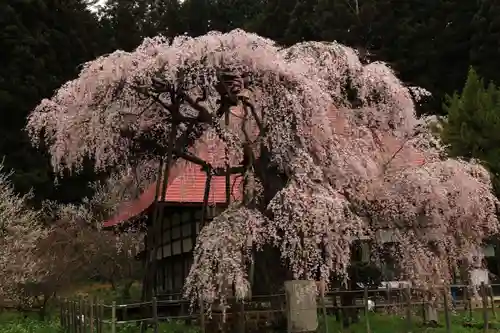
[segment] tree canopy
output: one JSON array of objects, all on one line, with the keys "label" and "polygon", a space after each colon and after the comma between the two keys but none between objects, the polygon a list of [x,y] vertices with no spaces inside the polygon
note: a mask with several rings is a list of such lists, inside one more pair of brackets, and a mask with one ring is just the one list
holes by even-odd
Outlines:
[{"label": "tree canopy", "polygon": [[[457,263],[486,238],[499,231],[496,210],[498,202],[492,193],[489,174],[480,164],[446,158],[423,121],[416,116],[414,99],[429,94],[424,89],[404,86],[390,68],[382,62],[362,63],[354,50],[337,43],[304,42],[283,49],[270,40],[239,30],[223,34],[214,32],[195,38],[177,37],[170,43],[162,37],[147,39],[133,52],[118,51],[85,64],[77,79],[65,83],[51,99],[43,100],[29,117],[27,128],[34,143],[44,142],[49,148],[54,170],[80,169],[86,157],[91,156],[97,169],[143,160],[158,160],[168,151],[171,134],[174,140],[172,148],[178,157],[210,151],[202,157],[213,167],[224,167],[226,162],[236,166],[250,159],[250,168],[245,170],[247,199],[232,205],[202,230],[196,245],[194,263],[187,281],[186,295],[211,303],[217,299],[224,299],[226,285],[233,285],[240,298],[248,292],[247,262],[251,260],[248,249],[270,244],[280,249],[281,255],[297,279],[329,278],[332,273],[345,277],[350,260],[350,245],[355,239],[368,235],[377,243],[380,230],[391,229],[398,241],[393,256],[399,261],[404,277],[419,285],[432,286],[448,280]],[[228,127],[220,118],[222,114],[229,114]]]}]

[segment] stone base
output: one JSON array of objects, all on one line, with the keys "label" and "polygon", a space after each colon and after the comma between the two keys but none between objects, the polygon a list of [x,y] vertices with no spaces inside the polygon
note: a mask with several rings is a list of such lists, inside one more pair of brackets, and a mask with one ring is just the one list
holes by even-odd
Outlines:
[{"label": "stone base", "polygon": [[317,289],[315,281],[299,280],[285,281],[285,288],[287,299],[287,312],[286,314],[288,326],[287,331],[289,333],[298,333],[315,332],[318,327],[316,296]]}]

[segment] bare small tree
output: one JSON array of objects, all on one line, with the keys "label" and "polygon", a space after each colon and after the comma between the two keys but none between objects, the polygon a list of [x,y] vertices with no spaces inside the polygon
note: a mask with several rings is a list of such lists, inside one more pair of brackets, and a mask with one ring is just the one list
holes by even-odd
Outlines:
[{"label": "bare small tree", "polygon": [[110,283],[113,289],[120,292],[123,297],[129,297],[131,284],[139,278],[141,265],[137,259],[143,242],[143,235],[140,229],[140,223],[133,224],[131,228],[117,232],[101,229],[102,221],[109,217],[120,203],[133,197],[132,192],[136,192],[136,178],[130,179],[129,172],[121,172],[113,175],[103,183],[96,183],[94,187],[95,193],[93,197],[85,200],[81,205],[69,204],[63,205],[51,202],[45,202],[45,215],[52,227],[50,233],[39,245],[40,254],[49,272],[40,286],[46,297],[51,297],[47,293],[52,291],[52,297],[57,292],[82,283],[88,283],[89,279],[97,277]]},{"label": "bare small tree", "polygon": [[93,233],[95,241],[97,245],[91,266],[94,273],[101,279],[111,284],[113,291],[117,292],[122,299],[131,299],[130,289],[132,285],[142,277],[142,266],[141,262],[138,258],[142,243],[141,235],[131,231],[125,232],[115,235],[108,231],[104,232],[102,231],[98,233]]},{"label": "bare small tree", "polygon": [[96,245],[96,251],[92,266],[98,276],[111,284],[113,290],[118,291],[123,298],[130,298],[130,288],[135,281],[139,280],[142,275],[142,264],[138,257],[143,250],[144,240],[143,228],[144,217],[138,216],[124,229],[117,231],[102,231],[102,222],[117,212],[119,208],[123,203],[136,198],[147,185],[154,181],[158,167],[154,162],[145,161],[133,167],[128,166],[114,173],[105,181],[94,185],[95,195],[85,203],[93,213],[93,232],[92,237]]}]

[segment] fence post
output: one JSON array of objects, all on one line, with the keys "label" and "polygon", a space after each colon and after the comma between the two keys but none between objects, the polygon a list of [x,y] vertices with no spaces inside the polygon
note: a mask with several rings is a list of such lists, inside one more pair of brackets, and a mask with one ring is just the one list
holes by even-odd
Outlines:
[{"label": "fence post", "polygon": [[202,299],[199,300],[200,312],[200,319],[201,333],[205,333],[206,329],[205,320],[205,314],[204,303]]},{"label": "fence post", "polygon": [[112,302],[111,325],[111,333],[116,333],[116,301],[114,301]]},{"label": "fence post", "polygon": [[63,302],[59,302],[60,321],[60,326],[64,332],[65,327],[64,326],[64,304]]},{"label": "fence post", "polygon": [[71,333],[71,305],[70,301],[67,301],[66,310],[67,310],[66,321],[66,326],[67,330],[65,332]]},{"label": "fence post", "polygon": [[61,327],[65,333],[66,329],[66,301],[65,299],[60,302],[61,308],[61,317],[60,319],[61,323]]},{"label": "fence post", "polygon": [[68,330],[67,331],[68,333],[72,333],[72,305],[71,301],[68,301],[67,306],[68,315],[67,316],[67,326]]},{"label": "fence post", "polygon": [[80,304],[76,298],[73,302],[73,333],[81,333],[79,332],[78,323],[78,308],[80,305]]},{"label": "fence post", "polygon": [[390,314],[392,313],[392,302],[391,287],[390,283],[387,283],[386,287],[387,291],[387,301],[388,299],[387,313]]},{"label": "fence post", "polygon": [[327,313],[326,307],[325,296],[325,283],[323,280],[322,283],[320,287],[320,299],[321,303],[322,311],[324,322],[324,331],[325,333],[329,333],[329,329]]},{"label": "fence post", "polygon": [[128,307],[126,303],[125,306],[121,308],[122,313],[122,317],[123,319],[121,320],[126,321],[128,320]]},{"label": "fence post", "polygon": [[87,324],[88,320],[87,313],[87,301],[86,299],[82,299],[81,302],[82,305],[81,310],[81,332],[83,333],[87,333]]},{"label": "fence post", "polygon": [[94,314],[95,298],[91,298],[93,299],[90,299],[89,308],[89,317],[90,333],[94,333],[94,323],[95,317],[94,319]]},{"label": "fence post", "polygon": [[468,312],[470,320],[472,320],[473,315],[472,302],[472,297],[474,293],[470,285],[467,286],[468,294],[468,300],[467,298],[468,306]]},{"label": "fence post", "polygon": [[449,288],[448,290],[445,286],[443,289],[444,306],[445,314],[446,332],[449,333],[451,332],[451,325],[449,309],[449,298],[448,300],[449,292]]},{"label": "fence post", "polygon": [[68,300],[69,299],[65,299],[65,311],[66,309],[65,318],[65,327],[66,331],[64,332],[69,332],[70,328],[70,304]]},{"label": "fence post", "polygon": [[468,287],[466,286],[464,287],[463,288],[463,298],[464,310],[467,311],[468,309]]},{"label": "fence post", "polygon": [[484,323],[483,328],[484,328],[484,332],[488,332],[489,328],[488,313],[488,303],[487,305],[488,299],[487,301],[486,287],[484,282],[485,281],[481,282],[480,291],[482,301],[483,315],[483,319]]},{"label": "fence post", "polygon": [[77,302],[77,312],[76,310],[77,318],[76,316],[77,322],[76,320],[77,326],[77,331],[75,332],[82,333],[82,323],[81,319],[82,307],[82,298],[80,297]]},{"label": "fence post", "polygon": [[409,284],[407,284],[406,289],[406,299],[407,307],[406,311],[407,327],[408,332],[411,332],[412,330],[412,306],[411,293],[411,289]]},{"label": "fence post", "polygon": [[490,298],[491,302],[491,309],[493,316],[494,320],[495,319],[497,318],[495,308],[495,304],[493,288],[491,284],[490,284],[488,288]]},{"label": "fence post", "polygon": [[81,333],[81,321],[79,320],[81,309],[81,303],[80,299],[76,299],[78,300],[75,300],[75,333]]},{"label": "fence post", "polygon": [[339,321],[340,333],[342,333],[344,330],[344,314],[343,310],[342,293],[343,291],[339,288],[337,288],[337,292],[336,296],[335,294],[336,300],[338,295],[339,303],[339,308],[338,306],[339,312]]},{"label": "fence post", "polygon": [[401,314],[405,312],[402,310],[406,303],[404,297],[405,290],[404,285],[403,283],[399,283],[398,286],[398,302],[397,300],[398,305],[397,310],[398,314]]},{"label": "fence post", "polygon": [[239,300],[235,298],[235,302],[234,300],[236,307],[234,308],[238,309],[238,313],[237,320],[238,318],[237,332],[240,333],[245,333],[245,314],[244,303],[243,299],[241,300]]},{"label": "fence post", "polygon": [[426,310],[426,301],[427,293],[426,291],[421,289],[420,291],[422,303],[422,316],[423,322],[425,325],[428,321]]},{"label": "fence post", "polygon": [[364,307],[366,328],[366,332],[369,333],[371,332],[370,325],[369,315],[368,300],[368,288],[366,285],[364,288]]},{"label": "fence post", "polygon": [[80,327],[81,327],[79,318],[81,310],[81,304],[79,299],[76,299],[74,303],[75,305],[74,317],[75,325],[75,333],[81,333],[80,331]]},{"label": "fence post", "polygon": [[154,333],[158,333],[158,312],[157,303],[157,299],[158,298],[154,297],[152,299],[152,307],[153,317],[154,329]]},{"label": "fence post", "polygon": [[98,302],[97,309],[97,329],[97,333],[102,333],[103,317],[103,306],[102,301],[99,300]]},{"label": "fence post", "polygon": [[77,323],[77,301],[73,301],[72,304],[72,321],[73,325],[72,326],[73,328],[72,333],[78,333],[77,328],[78,328]]}]

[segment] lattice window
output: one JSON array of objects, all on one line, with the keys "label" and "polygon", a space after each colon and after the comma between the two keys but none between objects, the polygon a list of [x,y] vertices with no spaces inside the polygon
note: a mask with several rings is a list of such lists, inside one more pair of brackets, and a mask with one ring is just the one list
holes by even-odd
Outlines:
[{"label": "lattice window", "polygon": [[163,224],[163,228],[161,236],[161,243],[158,249],[158,260],[159,260],[173,256],[189,253],[193,250],[194,242],[196,236],[193,233],[197,234],[199,230],[196,226],[200,222],[195,220],[195,215],[189,210],[173,213],[166,217]]}]

